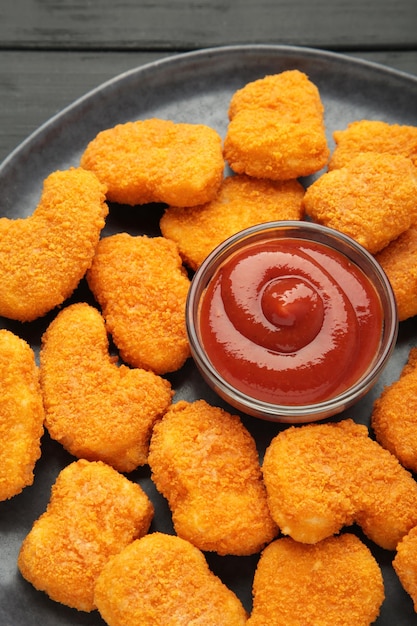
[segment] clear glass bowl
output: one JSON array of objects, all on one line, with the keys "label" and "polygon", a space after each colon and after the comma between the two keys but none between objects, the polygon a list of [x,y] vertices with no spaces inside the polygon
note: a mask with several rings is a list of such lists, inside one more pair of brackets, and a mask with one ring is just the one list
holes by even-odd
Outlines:
[{"label": "clear glass bowl", "polygon": [[[374,386],[387,363],[395,346],[398,332],[398,322],[396,302],[390,283],[383,270],[371,254],[350,237],[327,227],[304,221],[282,221],[261,224],[244,230],[226,240],[215,249],[205,260],[194,275],[189,292],[186,308],[186,326],[192,355],[199,371],[211,388],[224,400],[235,408],[249,415],[271,421],[290,423],[305,423],[319,420],[338,414],[356,403]],[[218,269],[229,257],[249,244],[288,237],[314,241],[329,246],[346,257],[363,271],[373,284],[380,298],[383,315],[382,332],[378,349],[367,371],[352,386],[336,396],[321,402],[300,405],[288,404],[276,404],[260,400],[238,390],[221,376],[208,357],[202,343],[200,331],[200,302],[208,284]]]}]

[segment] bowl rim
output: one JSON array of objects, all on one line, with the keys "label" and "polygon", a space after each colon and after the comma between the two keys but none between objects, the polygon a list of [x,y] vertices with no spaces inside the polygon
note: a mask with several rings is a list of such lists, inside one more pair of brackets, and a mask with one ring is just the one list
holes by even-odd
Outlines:
[{"label": "bowl rim", "polygon": [[[191,281],[186,303],[186,328],[192,356],[201,374],[206,381],[223,400],[247,414],[272,421],[291,422],[300,422],[313,421],[334,415],[341,412],[361,399],[375,384],[385,367],[395,347],[398,334],[398,314],[395,296],[390,282],[384,270],[372,254],[350,236],[335,229],[317,223],[304,220],[280,220],[262,223],[243,229],[225,240],[213,249],[196,271]],[[296,405],[276,404],[254,398],[237,389],[220,375],[206,354],[198,333],[198,311],[200,299],[210,280],[222,263],[245,244],[252,244],[262,240],[274,238],[279,235],[291,238],[312,240],[331,247],[347,257],[366,274],[374,286],[380,298],[384,315],[380,349],[379,353],[359,379],[350,387],[336,396],[317,403]]]}]

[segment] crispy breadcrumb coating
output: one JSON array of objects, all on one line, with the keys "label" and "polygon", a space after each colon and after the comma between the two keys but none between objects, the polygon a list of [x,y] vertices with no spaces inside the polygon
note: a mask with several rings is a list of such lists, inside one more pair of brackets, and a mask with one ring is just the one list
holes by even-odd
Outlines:
[{"label": "crispy breadcrumb coating", "polygon": [[377,253],[403,232],[407,230],[417,218],[417,172],[408,158],[400,156],[367,152],[359,155],[350,161],[345,167],[325,173],[308,188],[303,199],[303,205],[306,212],[314,221],[342,232],[352,237],[373,254]]},{"label": "crispy breadcrumb coating", "polygon": [[403,321],[417,314],[417,224],[413,223],[407,230],[375,256],[387,275],[393,289],[397,305],[398,315],[399,321]]},{"label": "crispy breadcrumb coating", "polygon": [[251,616],[246,626],[273,626],[280,624],[287,626],[367,626],[377,619],[385,595],[381,569],[370,551],[355,535],[346,533],[336,537],[330,537],[314,545],[301,544],[288,537],[279,539],[267,546],[260,557],[254,579],[253,588],[254,602]]},{"label": "crispy breadcrumb coating", "polygon": [[277,529],[269,513],[255,442],[238,417],[201,400],[191,403],[181,401],[173,405],[154,429],[150,444],[149,461],[152,472],[152,478],[157,488],[167,499],[172,512],[174,526],[177,534],[202,550],[216,552],[220,554],[249,555],[257,552],[276,536]]},{"label": "crispy breadcrumb coating", "polygon": [[413,472],[417,472],[417,347],[410,350],[408,361],[402,371],[399,379],[385,388],[379,398],[375,401],[371,418],[371,424],[378,442],[398,458],[401,464]]},{"label": "crispy breadcrumb coating", "polygon": [[297,70],[290,70],[274,75],[270,75],[247,84],[233,95],[229,108],[229,123],[224,144],[224,155],[231,168],[238,173],[245,173],[251,176],[276,180],[287,180],[309,175],[321,169],[327,162],[329,154],[324,124],[324,110],[318,89],[305,74]]},{"label": "crispy breadcrumb coating", "polygon": [[160,202],[182,206],[196,205],[211,200],[216,194],[223,177],[224,165],[221,136],[213,129],[201,124],[188,124],[153,118],[118,125],[100,132],[89,144],[81,158],[81,166],[96,173],[99,179],[108,186],[107,198],[111,201],[131,205]]},{"label": "crispy breadcrumb coating", "polygon": [[415,611],[417,614],[417,525],[400,541],[397,547],[397,552],[393,561],[393,566],[404,589],[410,596],[413,602]]},{"label": "crispy breadcrumb coating", "polygon": [[11,498],[33,483],[34,477],[33,471],[36,462],[41,455],[40,442],[43,432],[44,412],[37,368],[33,351],[25,341],[8,330],[0,329],[0,486],[0,501]]},{"label": "crispy breadcrumb coating", "polygon": [[230,101],[228,114],[230,121],[240,112],[244,110],[250,110],[256,113],[261,109],[276,111],[284,121],[299,123],[306,121],[322,121],[324,109],[317,86],[310,80],[306,74],[295,69],[267,76],[248,83],[234,93]]},{"label": "crispy breadcrumb coating", "polygon": [[105,188],[92,173],[81,169],[72,169],[54,172],[46,178],[39,204],[31,216],[15,220],[0,218],[0,315],[21,321],[30,321],[44,315],[71,295],[91,263],[108,210],[105,200]]},{"label": "crispy breadcrumb coating", "polygon": [[417,127],[387,123],[382,121],[372,120],[359,120],[349,124],[345,130],[338,130],[333,133],[336,146],[329,162],[329,169],[336,169],[345,166],[349,161],[360,153],[369,152],[387,153],[393,155],[401,155],[410,158],[417,167]]},{"label": "crispy breadcrumb coating", "polygon": [[160,221],[161,232],[166,237],[176,242],[184,262],[193,270],[197,269],[208,254],[223,241],[243,229],[259,223],[278,220],[301,220],[303,213],[301,206],[304,189],[298,181],[271,181],[251,178],[245,175],[237,175],[225,178],[217,196],[213,201],[196,207],[168,207]]},{"label": "crispy breadcrumb coating", "polygon": [[102,460],[121,472],[129,472],[146,463],[151,432],[156,421],[160,419],[171,402],[172,392],[169,382],[153,373],[143,370],[130,368],[124,365],[118,367],[108,352],[108,340],[104,321],[98,310],[84,303],[76,303],[62,310],[49,326],[43,336],[40,356],[41,370],[41,382],[46,414],[45,425],[53,439],[57,440],[74,456],[92,461]]},{"label": "crispy breadcrumb coating", "polygon": [[271,514],[283,533],[300,542],[315,543],[340,531],[342,527],[357,523],[371,540],[383,548],[393,550],[401,539],[417,522],[417,484],[409,472],[403,468],[395,457],[368,436],[368,429],[350,419],[345,419],[338,423],[310,424],[300,427],[291,427],[277,435],[268,447],[264,457],[263,472]]},{"label": "crispy breadcrumb coating", "polygon": [[247,615],[237,596],[223,584],[221,580],[210,571],[203,554],[188,542],[176,536],[152,533],[132,543],[110,561],[104,568],[98,579],[95,591],[95,600],[101,615],[108,626],[245,626]]},{"label": "crispy breadcrumb coating", "polygon": [[97,578],[110,557],[118,553],[131,542],[147,533],[153,516],[153,505],[139,485],[132,482],[104,463],[81,460],[69,465],[60,472],[52,489],[51,498],[46,511],[35,523],[23,542],[18,559],[18,566],[22,575],[37,589],[45,592],[52,600],[88,613],[96,608],[94,600],[94,589]]},{"label": "crispy breadcrumb coating", "polygon": [[132,366],[151,370],[158,374],[163,374],[179,369],[190,355],[185,323],[185,305],[190,283],[185,271],[175,243],[162,237],[131,236],[126,233],[120,233],[100,240],[91,268],[87,274],[88,283],[96,299],[102,308],[107,327],[124,361]]}]

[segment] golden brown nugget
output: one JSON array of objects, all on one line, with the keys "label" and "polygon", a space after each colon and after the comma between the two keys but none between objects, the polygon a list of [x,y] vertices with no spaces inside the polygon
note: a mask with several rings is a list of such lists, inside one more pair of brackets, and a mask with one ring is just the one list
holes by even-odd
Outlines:
[{"label": "golden brown nugget", "polygon": [[104,321],[99,311],[85,303],[76,303],[62,310],[49,326],[43,336],[40,356],[42,389],[46,413],[45,425],[51,437],[57,440],[74,456],[92,461],[102,460],[121,472],[129,472],[146,463],[151,432],[154,425],[161,417],[170,404],[173,395],[169,382],[153,373],[116,364],[109,354],[108,340]]},{"label": "golden brown nugget", "polygon": [[250,110],[256,113],[263,108],[278,112],[284,121],[299,122],[303,120],[319,121],[323,120],[324,109],[317,86],[311,81],[305,73],[295,69],[286,71],[276,74],[269,75],[249,83],[234,93],[230,101],[228,114],[230,121],[240,112],[244,110]]},{"label": "golden brown nugget", "polygon": [[417,167],[417,127],[404,125],[392,124],[376,120],[359,120],[349,124],[345,130],[334,131],[333,135],[336,145],[329,162],[329,169],[336,169],[345,166],[349,161],[360,153],[367,152],[376,152],[394,155],[401,155],[410,158]]},{"label": "golden brown nugget", "polygon": [[398,458],[401,464],[413,472],[417,472],[417,347],[410,350],[408,361],[402,371],[399,379],[385,388],[379,398],[375,401],[371,418],[371,424],[378,442]]},{"label": "golden brown nugget", "polygon": [[271,181],[251,178],[245,175],[238,175],[225,178],[218,194],[212,202],[195,207],[168,207],[160,221],[161,232],[166,237],[176,242],[184,262],[195,271],[208,254],[221,242],[243,229],[259,223],[278,220],[301,220],[303,213],[301,206],[304,189],[298,181]]},{"label": "golden brown nugget", "polygon": [[274,626],[278,624],[290,626],[367,626],[377,619],[385,594],[381,571],[371,552],[355,535],[346,533],[337,537],[331,537],[313,545],[300,544],[288,537],[279,539],[267,546],[260,557],[254,579],[253,588],[254,597],[252,613],[246,626]]},{"label": "golden brown nugget", "polygon": [[221,137],[215,130],[201,124],[186,124],[153,118],[118,125],[100,132],[88,145],[80,161],[82,167],[94,171],[100,180],[108,186],[107,198],[111,201],[131,205],[160,202],[182,206],[196,205],[211,200],[216,194],[223,177],[224,166]]},{"label": "golden brown nugget", "polygon": [[403,321],[411,317],[417,316],[417,224],[413,223],[408,229],[376,255],[376,259],[381,265],[388,277],[394,292],[397,305],[398,315],[399,321]]},{"label": "golden brown nugget", "polygon": [[157,488],[167,499],[171,510],[176,533],[200,549],[206,551],[214,551],[220,554],[249,555],[257,552],[276,535],[277,529],[269,513],[255,442],[238,417],[201,400],[193,403],[182,401],[172,405],[161,421],[155,426],[151,440],[149,459],[153,480]]},{"label": "golden brown nugget", "polygon": [[133,541],[147,533],[153,516],[153,506],[140,486],[130,481],[111,467],[101,462],[91,462],[80,460],[69,465],[60,472],[52,489],[51,496],[46,512],[36,521],[22,544],[18,559],[18,566],[22,575],[37,589],[45,592],[52,600],[82,611],[90,612],[96,608],[94,600],[94,588],[98,577],[110,557],[116,554]]},{"label": "golden brown nugget", "polygon": [[90,265],[108,212],[105,202],[105,188],[92,173],[81,169],[72,169],[54,172],[45,180],[40,201],[33,214],[26,218],[18,219],[0,218],[0,225],[0,315],[21,321],[30,321],[45,314],[70,296]]},{"label": "golden brown nugget", "polygon": [[0,336],[0,500],[1,501],[11,498],[33,483],[34,477],[33,471],[36,462],[41,455],[40,442],[43,431],[44,412],[37,368],[33,351],[25,341],[8,330],[0,329]]},{"label": "golden brown nugget", "polygon": [[348,526],[356,522],[373,542],[386,549],[393,550],[401,539],[417,522],[417,484],[411,475],[394,456],[369,437],[368,429],[350,419],[345,419],[338,423],[312,424],[300,427],[291,427],[277,435],[266,450],[263,466],[263,472],[271,514],[283,533],[300,542],[313,544],[340,531],[343,526]]},{"label": "golden brown nugget", "polygon": [[159,375],[179,369],[191,355],[186,332],[185,319],[185,305],[190,283],[182,263],[176,244],[162,237],[132,236],[125,233],[121,233],[102,239],[99,244],[92,265],[87,274],[88,283],[103,312],[107,327],[124,361],[132,366],[153,371]]},{"label": "golden brown nugget", "polygon": [[368,152],[361,154],[350,161],[345,167],[325,173],[307,189],[303,199],[303,205],[306,212],[314,221],[342,232],[352,237],[373,254],[377,253],[403,232],[407,230],[416,219],[417,172],[408,158],[401,156]]},{"label": "golden brown nugget", "polygon": [[247,615],[240,601],[235,594],[224,585],[221,580],[210,571],[203,554],[188,542],[178,537],[159,533],[152,533],[132,543],[119,554],[110,560],[99,576],[95,590],[95,601],[102,617],[109,626],[188,626],[192,625],[205,626],[245,626]]},{"label": "golden brown nugget", "polygon": [[270,75],[247,84],[233,95],[229,108],[229,123],[224,144],[224,155],[231,168],[238,173],[243,173],[259,178],[278,180],[287,180],[309,175],[321,169],[327,162],[329,154],[324,124],[324,110],[318,89],[305,74],[297,70],[290,70],[274,75]]},{"label": "golden brown nugget", "polygon": [[393,561],[393,566],[404,589],[410,596],[413,602],[415,611],[417,614],[417,527],[414,527],[399,543],[397,547],[397,552]]}]

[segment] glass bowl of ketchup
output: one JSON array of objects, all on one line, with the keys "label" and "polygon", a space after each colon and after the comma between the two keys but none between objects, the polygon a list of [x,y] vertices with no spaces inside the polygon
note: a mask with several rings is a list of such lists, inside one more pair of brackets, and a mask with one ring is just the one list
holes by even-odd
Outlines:
[{"label": "glass bowl of ketchup", "polygon": [[204,261],[194,275],[187,300],[186,315],[187,331],[193,358],[202,376],[214,391],[233,407],[249,415],[272,421],[292,423],[312,422],[340,413],[361,399],[375,384],[394,349],[398,331],[398,322],[395,298],[387,277],[372,255],[351,238],[330,228],[306,221],[282,221],[262,224],[243,230],[220,244]]}]

